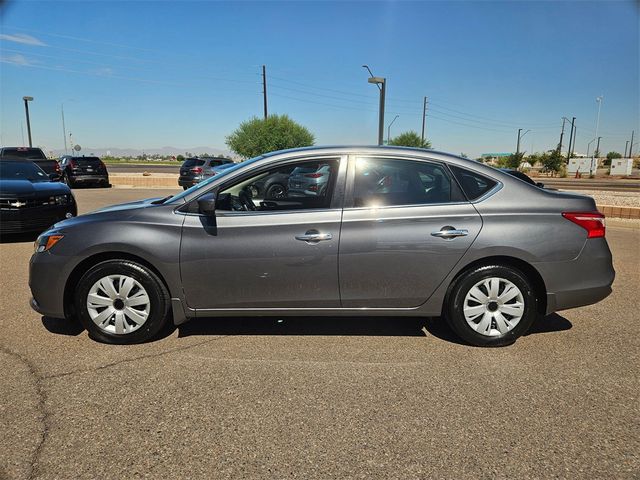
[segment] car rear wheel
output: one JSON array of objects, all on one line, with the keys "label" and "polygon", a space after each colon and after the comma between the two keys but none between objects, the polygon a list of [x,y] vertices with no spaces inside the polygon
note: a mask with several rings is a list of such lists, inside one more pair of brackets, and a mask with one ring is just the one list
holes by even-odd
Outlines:
[{"label": "car rear wheel", "polygon": [[533,287],[525,275],[515,268],[497,265],[472,268],[457,280],[449,296],[449,304],[446,309],[446,319],[453,330],[465,341],[475,346],[503,346],[511,344],[528,330],[538,315],[538,301]]},{"label": "car rear wheel", "polygon": [[109,260],[95,265],[82,276],[76,288],[75,305],[80,320],[89,333],[90,337],[103,343],[122,344],[139,343],[153,339],[168,322],[170,301],[168,291],[157,275],[142,265],[126,260]]}]

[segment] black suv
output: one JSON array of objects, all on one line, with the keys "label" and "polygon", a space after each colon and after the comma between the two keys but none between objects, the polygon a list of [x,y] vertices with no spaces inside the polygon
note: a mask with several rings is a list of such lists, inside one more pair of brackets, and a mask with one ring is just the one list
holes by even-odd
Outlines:
[{"label": "black suv", "polygon": [[0,150],[0,159],[9,159],[16,160],[20,159],[25,160],[29,160],[35,163],[46,173],[53,179],[56,180],[59,179],[51,176],[53,174],[60,176],[60,168],[57,161],[54,159],[48,159],[40,148],[26,147],[2,147]]},{"label": "black suv", "polygon": [[98,184],[107,187],[109,186],[109,179],[107,169],[104,163],[98,157],[90,156],[76,156],[64,155],[59,159],[61,172],[62,181],[71,187],[81,184]]},{"label": "black suv", "polygon": [[185,160],[180,168],[180,175],[178,181],[179,185],[186,189],[216,174],[213,170],[214,168],[223,164],[233,163],[233,160],[221,157],[204,157],[200,158],[196,157],[192,157]]}]

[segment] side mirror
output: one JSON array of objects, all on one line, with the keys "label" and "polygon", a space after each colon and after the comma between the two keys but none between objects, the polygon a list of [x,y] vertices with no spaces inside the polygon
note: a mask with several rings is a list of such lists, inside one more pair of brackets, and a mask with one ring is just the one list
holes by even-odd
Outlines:
[{"label": "side mirror", "polygon": [[208,193],[197,199],[199,213],[210,217],[215,215],[216,197],[214,193]]},{"label": "side mirror", "polygon": [[50,173],[48,176],[51,181],[58,181],[60,180],[60,176],[56,173]]}]

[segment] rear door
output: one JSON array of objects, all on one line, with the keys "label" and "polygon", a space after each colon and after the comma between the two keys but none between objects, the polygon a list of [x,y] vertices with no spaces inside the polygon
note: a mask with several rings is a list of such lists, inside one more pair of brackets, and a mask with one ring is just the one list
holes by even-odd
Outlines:
[{"label": "rear door", "polygon": [[[187,205],[181,244],[180,265],[183,286],[188,306],[206,314],[207,310],[235,309],[339,308],[340,302],[338,279],[338,255],[346,163],[346,157],[317,158],[307,157],[272,165],[230,180],[216,189],[217,199],[215,219],[197,214],[191,204]],[[277,175],[288,175],[295,165],[317,168],[319,164],[331,164],[330,187],[320,195],[268,198],[252,186],[261,179]]]},{"label": "rear door", "polygon": [[417,307],[426,301],[458,262],[476,238],[482,226],[481,218],[475,209],[465,198],[444,164],[413,159],[400,158],[355,156],[350,159],[343,223],[341,232],[339,266],[342,307],[393,308],[406,308]]}]

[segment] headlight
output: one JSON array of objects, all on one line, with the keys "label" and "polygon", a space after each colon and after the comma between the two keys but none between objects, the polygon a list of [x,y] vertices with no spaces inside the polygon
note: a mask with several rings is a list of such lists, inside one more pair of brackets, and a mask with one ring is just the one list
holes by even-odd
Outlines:
[{"label": "headlight", "polygon": [[41,234],[36,240],[34,244],[34,249],[36,253],[39,253],[47,251],[60,241],[64,236],[59,234]]},{"label": "headlight", "polygon": [[50,205],[51,204],[60,205],[68,205],[73,203],[73,199],[72,195],[68,194],[64,194],[66,195],[59,195],[51,196],[49,200]]}]

